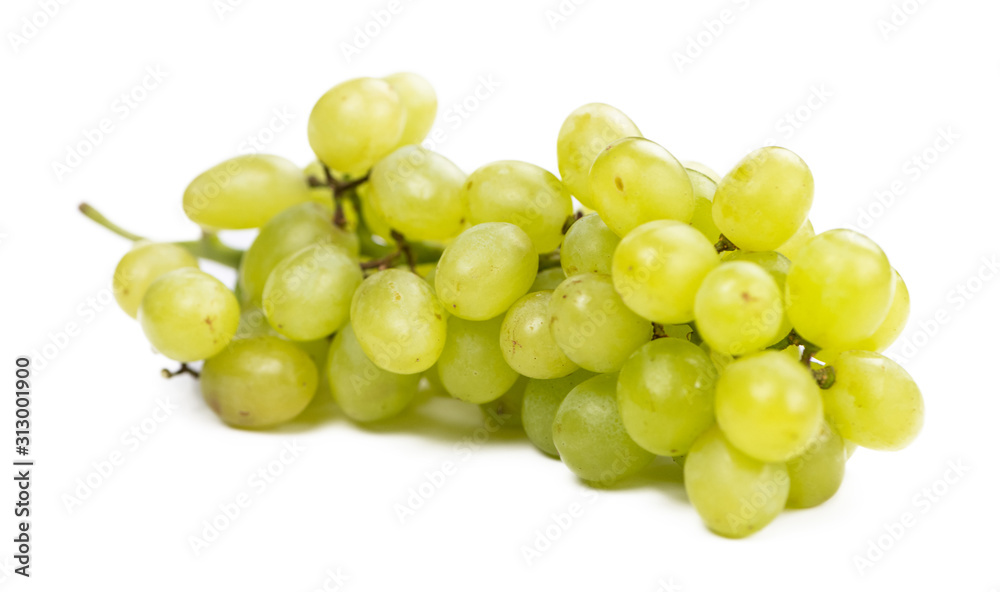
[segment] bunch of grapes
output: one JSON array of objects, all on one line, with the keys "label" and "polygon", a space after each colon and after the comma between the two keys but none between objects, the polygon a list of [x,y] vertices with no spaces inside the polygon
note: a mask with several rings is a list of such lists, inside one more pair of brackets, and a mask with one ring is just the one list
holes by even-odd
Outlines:
[{"label": "bunch of grapes", "polygon": [[[138,243],[118,264],[113,285],[120,307],[138,320],[151,346],[195,375],[191,362],[201,361],[200,386],[206,402],[225,423],[242,428],[265,428],[293,420],[320,390],[356,423],[384,420],[405,411],[428,382],[450,397],[491,410],[504,410],[542,452],[557,457],[588,484],[604,487],[639,471],[659,455],[682,464],[688,497],[711,530],[727,537],[745,537],[770,523],[784,508],[815,507],[836,493],[853,449],[900,450],[915,438],[924,420],[921,392],[904,369],[880,353],[901,334],[910,311],[907,288],[880,248],[867,237],[843,228],[816,234],[808,218],[813,198],[813,175],[800,157],[784,148],[766,147],[750,153],[722,178],[703,164],[683,162],[646,137],[625,114],[605,104],[588,104],[569,114],[557,137],[559,176],[524,161],[494,161],[467,175],[447,158],[420,145],[434,122],[438,101],[429,83],[412,73],[361,79],[340,83],[320,98],[309,117],[308,138],[318,160],[303,169],[278,156],[252,155],[230,159],[199,175],[183,193],[184,211],[203,230],[200,241],[155,244],[120,229],[87,205],[85,214]],[[227,247],[218,237],[218,230],[260,228],[246,252]],[[233,289],[198,268],[202,258],[236,267],[239,279]]]}]

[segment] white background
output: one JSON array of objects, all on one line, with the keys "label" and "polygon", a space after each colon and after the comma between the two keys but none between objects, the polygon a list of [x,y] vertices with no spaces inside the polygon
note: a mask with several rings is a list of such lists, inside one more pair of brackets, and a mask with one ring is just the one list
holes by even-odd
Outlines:
[{"label": "white background", "polygon": [[[997,3],[986,1],[847,0],[833,3],[771,0],[564,2],[565,21],[550,20],[559,2],[398,0],[401,11],[350,61],[342,49],[388,0],[346,2],[246,0],[222,14],[214,0],[69,2],[21,44],[14,38],[41,9],[34,0],[6,0],[0,10],[2,101],[0,248],[4,385],[0,432],[4,458],[13,459],[14,355],[59,350],[52,360],[35,359],[31,581],[11,575],[14,489],[8,477],[0,487],[0,586],[46,590],[98,587],[114,590],[314,590],[333,572],[348,578],[342,590],[962,590],[987,592],[1000,586],[997,355],[1000,287],[983,261],[996,256],[998,93]],[[909,284],[913,304],[906,347],[892,350],[923,387],[928,416],[922,436],[903,453],[857,452],[838,496],[818,509],[787,513],[754,537],[734,542],[711,535],[702,525],[669,464],[593,498],[569,471],[516,436],[496,435],[468,456],[455,445],[477,434],[478,411],[440,402],[382,427],[362,429],[336,417],[264,434],[228,430],[203,406],[194,381],[158,377],[167,361],[152,354],[136,324],[107,300],[111,272],[129,245],[80,217],[75,205],[86,199],[134,231],[165,240],[195,236],[180,207],[181,191],[198,172],[236,153],[251,134],[270,140],[265,149],[305,164],[311,160],[305,129],[311,104],[330,86],[349,77],[417,71],[433,81],[442,99],[438,125],[448,140],[436,147],[468,172],[494,159],[523,159],[556,171],[555,137],[565,115],[584,102],[607,101],[628,113],[647,136],[683,159],[701,160],[724,172],[753,147],[776,142],[803,155],[815,174],[817,193],[811,218],[818,230],[849,225],[864,228],[884,249]],[[208,549],[195,555],[188,539],[244,491],[252,501]],[[416,513],[401,524],[395,508],[448,462],[457,468]],[[53,167],[106,117],[111,130],[77,167],[59,177]],[[304,449],[263,492],[247,482],[292,440]],[[124,459],[80,505],[66,506],[85,478],[117,451]],[[131,107],[119,101],[158,67],[167,76]],[[488,78],[497,84],[462,118],[452,109]],[[529,565],[522,553],[547,528],[559,537]],[[916,518],[897,541],[881,536],[908,511]],[[143,422],[154,432],[133,448],[121,435]],[[284,131],[265,133],[275,109],[292,114]],[[888,549],[863,571],[855,564],[874,544]],[[565,529],[552,524],[576,502],[583,510]],[[875,196],[899,181],[902,192],[883,207]],[[162,423],[152,421],[159,400],[176,407]],[[897,31],[882,25],[903,4],[913,14],[896,17]],[[677,56],[700,51],[690,63],[678,65]]]}]

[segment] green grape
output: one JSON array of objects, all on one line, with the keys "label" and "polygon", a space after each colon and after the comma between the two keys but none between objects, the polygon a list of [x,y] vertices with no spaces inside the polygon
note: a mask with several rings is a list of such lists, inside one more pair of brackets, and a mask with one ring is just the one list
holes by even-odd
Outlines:
[{"label": "green grape", "polygon": [[628,307],[646,319],[662,324],[682,324],[693,320],[695,295],[705,276],[720,263],[714,247],[702,234],[687,224],[669,220],[659,220],[642,225],[623,238],[615,252],[612,264],[612,275],[615,287]]},{"label": "green grape", "polygon": [[893,270],[894,281],[895,285],[891,304],[885,319],[874,333],[866,338],[844,349],[852,349],[881,352],[890,346],[902,334],[909,316],[910,308],[910,299],[908,290],[898,271]]},{"label": "green grape", "polygon": [[[791,267],[791,261],[785,256],[775,251],[768,251],[750,252],[737,250],[724,252],[721,257],[721,262],[736,261],[747,261],[757,264],[770,274],[776,283],[784,299],[785,287],[788,273]],[[783,338],[791,331],[792,325],[783,306],[782,325],[778,332],[779,337]]]},{"label": "green grape", "polygon": [[766,147],[751,152],[719,182],[713,202],[713,219],[724,235],[741,249],[753,251],[773,250],[789,240],[805,222],[812,204],[814,188],[813,176],[805,162],[790,150],[777,147]]},{"label": "green grape", "polygon": [[663,336],[670,338],[673,338],[685,340],[689,340],[689,336],[694,332],[691,326],[687,324],[681,325],[667,325],[660,325],[663,330]]},{"label": "green grape", "polygon": [[567,376],[549,380],[535,379],[528,380],[524,393],[522,408],[522,420],[525,433],[534,445],[548,455],[558,457],[558,451],[554,444],[552,427],[557,412],[562,402],[571,390],[584,381],[596,375],[588,370],[579,370]]},{"label": "green grape", "polygon": [[831,498],[838,491],[844,476],[846,457],[844,440],[824,422],[818,436],[809,445],[805,452],[787,462],[790,486],[786,507],[793,508],[809,508],[817,506]]},{"label": "green grape", "polygon": [[690,224],[700,232],[710,241],[714,243],[718,241],[721,233],[712,216],[712,205],[717,185],[717,181],[703,173],[693,169],[688,168],[687,173],[691,181],[694,193],[694,212]]},{"label": "green grape", "polygon": [[694,442],[684,461],[684,482],[688,497],[709,529],[720,535],[732,538],[742,538],[759,531],[779,515],[785,506],[789,491],[789,476],[784,463],[765,463],[747,456],[729,442],[718,427],[711,427]]},{"label": "green grape", "polygon": [[249,304],[260,305],[266,282],[273,270],[282,260],[308,246],[319,243],[327,243],[343,247],[351,256],[358,256],[359,246],[357,235],[339,228],[332,223],[332,209],[313,203],[308,203],[292,207],[277,215],[264,226],[241,260],[239,272],[239,283],[243,291],[243,300]]},{"label": "green grape", "polygon": [[804,338],[823,348],[843,350],[873,334],[886,318],[893,298],[894,280],[892,269],[886,256],[876,244],[865,236],[850,230],[839,229],[825,232],[811,239],[799,253],[788,274],[785,294],[788,316],[797,332]]},{"label": "green grape", "polygon": [[506,362],[500,348],[500,333],[503,317],[498,317],[484,321],[470,321],[454,317],[448,318],[446,343],[436,365],[441,382],[449,394],[458,399],[477,404],[485,403],[497,399],[514,384],[519,376]]},{"label": "green grape", "polygon": [[563,123],[558,136],[557,146],[558,166],[561,178],[569,191],[586,207],[592,207],[593,201],[590,191],[589,174],[596,158],[608,145],[622,138],[642,136],[640,130],[625,114],[611,106],[600,103],[592,103],[583,106],[572,112]]},{"label": "green grape", "polygon": [[322,96],[313,108],[308,121],[308,137],[310,145],[320,160],[333,169],[354,177],[364,175],[374,164],[394,150],[399,144],[406,127],[407,109],[394,87],[385,81],[372,78],[357,78],[337,85]]},{"label": "green grape", "polygon": [[398,149],[380,161],[373,167],[370,180],[371,190],[369,197],[371,204],[382,219],[392,228],[412,239],[421,240],[443,240],[457,235],[462,230],[466,215],[466,209],[462,197],[462,185],[466,178],[465,174],[449,160],[439,154],[416,145],[409,145]]},{"label": "green grape", "polygon": [[847,440],[843,440],[845,447],[846,458],[849,459],[853,456],[854,452],[857,450],[858,446],[856,443]]},{"label": "green grape", "polygon": [[572,202],[569,192],[557,178],[546,170],[532,164],[518,161],[499,161],[481,167],[471,174],[464,186],[463,197],[469,208],[470,221],[473,225],[488,222],[505,222],[517,225],[530,237],[538,254],[552,251],[559,247],[563,237],[562,229],[567,219],[572,213]]},{"label": "green grape", "polygon": [[486,320],[502,314],[519,298],[524,295],[533,282],[538,268],[538,256],[528,235],[515,225],[506,223],[483,223],[465,230],[444,251],[439,261],[435,278],[436,292],[450,314],[469,320]]},{"label": "green grape", "polygon": [[633,352],[652,338],[652,324],[626,307],[615,290],[610,275],[594,273],[582,273],[569,278],[554,291],[549,305],[550,321],[550,331],[555,341],[568,358],[581,367],[594,372],[605,373],[618,371]]},{"label": "green grape", "polygon": [[798,253],[807,242],[816,235],[810,220],[807,219],[797,231],[784,243],[775,249],[773,249],[791,260],[797,259]]},{"label": "green grape", "polygon": [[642,447],[657,455],[677,456],[686,454],[697,437],[714,423],[714,393],[718,372],[708,354],[696,345],[680,339],[662,338],[648,343],[638,350],[625,364],[618,378],[617,399],[623,423],[630,436]]},{"label": "green grape", "polygon": [[730,442],[746,454],[765,462],[783,462],[802,453],[821,428],[823,417],[823,403],[819,389],[810,371],[783,352],[767,351],[738,359],[727,366],[720,375],[716,385],[715,411],[718,424]]},{"label": "green grape", "polygon": [[233,293],[217,279],[195,268],[188,267],[175,270],[162,275],[151,284],[144,295],[139,308],[138,319],[146,337],[155,349],[169,358],[183,362],[207,359],[224,349],[236,332],[239,323],[240,307]]},{"label": "green grape", "polygon": [[692,183],[685,169],[668,151],[654,142],[641,138],[624,138],[608,146],[595,160],[589,178],[591,195],[595,208],[611,230],[623,237],[638,226],[650,221],[666,219],[688,223],[692,220],[695,204]]},{"label": "green grape", "polygon": [[393,240],[391,236],[392,230],[389,224],[381,215],[374,206],[372,202],[372,183],[364,183],[357,188],[358,200],[360,204],[360,211],[361,217],[370,232],[379,237],[387,244],[391,244]]},{"label": "green grape", "polygon": [[307,247],[284,259],[274,269],[266,283],[262,298],[263,308],[270,324],[279,334],[296,341],[310,341],[330,335],[348,322],[353,294],[363,280],[363,274],[357,262],[343,249],[335,245],[322,243]]},{"label": "green grape", "polygon": [[712,168],[700,162],[694,161],[682,161],[682,165],[690,172],[693,172],[701,175],[709,179],[713,185],[717,185],[721,180],[721,176]]},{"label": "green grape", "polygon": [[504,317],[500,335],[500,344],[503,355],[508,365],[520,374],[531,378],[546,379],[558,378],[569,374],[578,369],[577,365],[563,352],[553,337],[550,327],[551,323],[550,304],[553,291],[542,291],[527,294],[512,305]]},{"label": "green grape", "polygon": [[480,409],[484,415],[486,420],[491,420],[497,423],[500,428],[515,428],[522,427],[522,417],[521,413],[524,395],[528,379],[520,375],[511,387],[500,397],[490,402],[479,405]]},{"label": "green grape", "polygon": [[427,80],[416,74],[408,72],[400,72],[383,78],[395,90],[399,97],[406,115],[405,127],[399,142],[400,146],[421,143],[430,131],[436,118],[438,103],[435,90]]},{"label": "green grape", "polygon": [[615,250],[621,238],[608,227],[597,213],[588,215],[573,223],[565,235],[560,251],[561,266],[566,276],[589,272],[611,274],[612,259]]},{"label": "green grape", "polygon": [[135,318],[144,295],[150,284],[165,273],[182,268],[198,268],[198,259],[182,247],[169,243],[150,243],[142,242],[136,244],[119,262],[115,271],[112,284],[113,294],[120,307],[130,316]]},{"label": "green grape", "polygon": [[317,390],[318,380],[317,368],[310,356],[290,342],[270,335],[232,341],[221,353],[205,361],[201,374],[200,384],[203,396],[209,407],[228,425],[245,428],[264,428],[284,423],[298,416],[309,404]]},{"label": "green grape", "polygon": [[866,448],[881,450],[900,450],[915,439],[923,425],[924,405],[920,390],[909,374],[895,362],[877,353],[861,351],[849,351],[842,353],[831,361],[836,377],[833,386],[823,392],[825,409],[835,429],[848,440]]},{"label": "green grape", "polygon": [[562,268],[558,267],[554,267],[545,270],[539,271],[535,279],[528,292],[534,292],[548,290],[553,290],[561,284],[567,277]]},{"label": "green grape", "polygon": [[410,405],[417,393],[421,374],[402,375],[390,372],[376,366],[362,349],[352,326],[348,323],[336,336],[330,348],[326,368],[326,373],[334,399],[344,414],[355,422],[368,422],[382,420],[398,415]]},{"label": "green grape", "polygon": [[428,284],[414,273],[397,269],[389,269],[375,273],[366,279],[355,292],[350,316],[354,331],[362,348],[378,367],[399,374],[416,374],[433,366],[440,356],[446,341],[447,321],[443,307]]},{"label": "green grape", "polygon": [[233,340],[244,339],[261,336],[280,336],[270,325],[262,308],[245,306],[241,308],[237,330],[233,337]]},{"label": "green grape", "polygon": [[553,442],[563,462],[580,478],[595,485],[607,486],[636,473],[652,461],[656,456],[639,446],[626,431],[617,407],[616,396],[617,374],[603,374],[591,378],[574,387],[566,396],[559,407],[552,425]]},{"label": "green grape", "polygon": [[261,227],[280,212],[294,205],[311,201],[311,192],[301,169],[291,161],[277,156],[262,154],[252,154],[239,156],[220,163],[196,177],[185,190],[183,197],[183,207],[187,217],[201,226],[224,229],[244,229]]},{"label": "green grape", "polygon": [[699,334],[714,350],[739,356],[760,350],[782,339],[788,332],[784,319],[783,293],[771,275],[762,267],[748,261],[732,261],[723,263],[711,271],[705,278],[696,295],[694,311]]}]

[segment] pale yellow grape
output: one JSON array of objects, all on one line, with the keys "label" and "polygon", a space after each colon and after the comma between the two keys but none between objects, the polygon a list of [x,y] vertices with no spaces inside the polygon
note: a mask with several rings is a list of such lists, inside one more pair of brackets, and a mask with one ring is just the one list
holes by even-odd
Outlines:
[{"label": "pale yellow grape", "polygon": [[165,273],[185,267],[198,268],[198,259],[184,248],[170,243],[149,243],[143,242],[136,244],[132,250],[125,254],[116,267],[112,284],[114,297],[121,308],[130,316],[135,318],[144,295],[150,284]]},{"label": "pale yellow grape", "polygon": [[561,403],[554,420],[552,428],[553,441],[561,459],[578,477],[593,484],[607,486],[636,473],[650,463],[656,457],[635,443],[626,431],[619,414],[616,401],[617,374],[602,374],[586,380],[572,389]]},{"label": "pale yellow grape", "polygon": [[505,360],[519,374],[532,378],[549,379],[566,376],[579,368],[562,350],[553,337],[550,329],[551,319],[549,307],[553,292],[548,291],[530,293],[514,303],[507,312],[502,323],[500,338],[501,349]]},{"label": "pale yellow grape", "polygon": [[712,168],[700,162],[694,161],[682,161],[682,165],[690,172],[694,172],[702,175],[712,181],[713,185],[717,185],[721,180],[721,176]]},{"label": "pale yellow grape", "polygon": [[186,215],[201,226],[224,229],[243,229],[260,227],[277,214],[294,205],[310,201],[311,192],[301,169],[294,163],[281,157],[264,154],[251,154],[238,156],[218,164],[195,178],[184,191],[183,206]]},{"label": "pale yellow grape", "polygon": [[782,254],[790,260],[794,260],[802,248],[815,234],[811,221],[807,219],[791,238],[774,250]]},{"label": "pale yellow grape", "polygon": [[138,319],[146,337],[157,351],[174,360],[185,362],[207,359],[225,348],[237,330],[240,314],[240,307],[233,293],[217,279],[195,268],[188,267],[175,270],[162,275],[151,284],[143,297],[138,314]]},{"label": "pale yellow grape", "polygon": [[793,236],[806,220],[812,204],[814,188],[813,176],[805,162],[790,150],[777,147],[767,147],[753,151],[742,160],[719,182],[713,202],[713,219],[723,234],[741,249],[755,251],[772,250],[779,247]]},{"label": "pale yellow grape", "polygon": [[550,380],[536,379],[528,380],[524,393],[522,408],[522,424],[527,436],[535,446],[548,455],[558,457],[558,452],[553,441],[552,426],[557,412],[563,400],[574,387],[594,376],[592,372],[581,369],[567,376]]},{"label": "pale yellow grape", "polygon": [[718,373],[708,354],[696,345],[682,339],[662,338],[648,343],[641,348],[626,362],[619,375],[617,391],[618,405],[624,425],[629,434],[640,446],[658,455],[677,456],[686,454],[696,438],[714,423],[714,393]]},{"label": "pale yellow grape", "polygon": [[507,223],[487,223],[474,226],[462,232],[445,250],[440,259],[434,279],[436,292],[449,313],[468,320],[486,320],[502,314],[519,298],[525,294],[534,281],[538,266],[538,255],[529,236],[515,225]]},{"label": "pale yellow grape", "polygon": [[904,330],[909,316],[910,308],[910,299],[908,290],[901,276],[897,271],[893,269],[894,282],[895,286],[892,301],[886,317],[876,331],[871,335],[851,345],[844,349],[852,349],[881,352],[894,343]]},{"label": "pale yellow grape", "polygon": [[[791,268],[791,261],[783,255],[774,251],[768,251],[750,252],[737,250],[722,253],[720,260],[724,262],[733,261],[745,261],[753,263],[759,266],[769,273],[776,283],[783,298],[788,274]],[[778,332],[781,338],[785,337],[792,329],[792,325],[787,315],[787,311],[783,310],[781,327]]]},{"label": "pale yellow grape", "polygon": [[666,149],[649,140],[632,137],[616,141],[599,154],[592,167],[589,178],[591,195],[595,208],[611,230],[623,237],[638,226],[650,221],[666,219],[689,223],[694,215],[695,202],[692,184],[686,170]]},{"label": "pale yellow grape", "polygon": [[552,251],[559,247],[563,237],[562,228],[572,211],[572,203],[570,193],[556,177],[541,167],[524,162],[507,160],[491,163],[479,168],[470,175],[464,186],[463,197],[468,206],[470,221],[473,225],[488,222],[506,222],[518,225],[531,239],[537,252],[542,253]]},{"label": "pale yellow grape", "polygon": [[501,316],[485,321],[469,321],[453,316],[448,319],[446,344],[436,364],[441,382],[449,394],[458,399],[472,403],[481,404],[497,399],[513,385],[519,375],[506,362],[500,348]]},{"label": "pale yellow grape", "polygon": [[589,272],[575,275],[564,281],[553,293],[549,307],[551,336],[570,360],[581,367],[594,372],[605,373],[618,371],[633,352],[649,341],[652,335],[652,326],[650,322],[636,314],[625,305],[615,290],[610,275]]},{"label": "pale yellow grape", "polygon": [[417,393],[421,374],[402,375],[390,372],[376,366],[363,351],[351,325],[347,324],[336,336],[330,348],[326,371],[333,397],[344,414],[354,421],[367,422],[382,420],[398,415],[412,402]]},{"label": "pale yellow grape", "polygon": [[522,426],[522,409],[524,395],[528,380],[525,376],[519,376],[512,387],[505,392],[502,396],[492,401],[479,405],[480,409],[484,416],[484,424],[488,431],[492,431],[498,428],[518,428]]},{"label": "pale yellow grape", "polygon": [[847,456],[845,452],[845,444],[841,436],[824,423],[819,434],[802,454],[790,460],[786,464],[790,481],[790,488],[786,506],[790,508],[809,508],[814,507],[830,499],[838,490],[843,480]]},{"label": "pale yellow grape", "polygon": [[414,273],[397,269],[388,269],[376,273],[366,279],[355,292],[351,308],[351,322],[361,347],[378,367],[399,374],[416,374],[433,366],[444,348],[447,326],[444,309],[428,284]]},{"label": "pale yellow grape", "polygon": [[220,353],[206,361],[201,372],[200,383],[202,394],[209,407],[226,423],[236,427],[251,428],[264,428],[284,423],[298,416],[307,406],[315,394],[318,386],[318,374],[316,366],[308,354],[291,343],[280,338],[271,336],[260,336],[234,341]]},{"label": "pale yellow grape", "polygon": [[720,263],[713,245],[699,231],[684,223],[668,220],[659,220],[640,226],[624,237],[615,252],[612,264],[612,275],[615,287],[627,306],[642,317],[654,322],[666,324],[682,324],[693,320],[695,295],[705,276]]},{"label": "pale yellow grape", "polygon": [[372,183],[365,183],[358,187],[357,192],[360,204],[360,214],[369,231],[373,234],[381,238],[387,244],[391,244],[393,240],[391,236],[392,230],[389,224],[376,209],[372,203]]},{"label": "pale yellow grape", "polygon": [[548,290],[554,290],[566,279],[566,275],[561,267],[555,267],[539,271],[535,279],[528,292],[534,292]]},{"label": "pale yellow grape", "polygon": [[406,120],[404,129],[399,141],[400,146],[419,143],[423,141],[432,128],[437,114],[438,100],[433,86],[424,78],[416,74],[408,72],[402,72],[383,77],[385,81],[389,83],[398,95],[406,113]]},{"label": "pale yellow grape", "polygon": [[706,276],[697,293],[694,307],[696,324],[700,335],[714,350],[737,356],[745,355],[762,349],[780,340],[787,332],[782,334],[784,314],[783,295],[778,285],[768,272],[758,265],[747,261],[731,261],[720,264]]},{"label": "pale yellow grape", "polygon": [[371,187],[369,199],[376,212],[391,227],[411,239],[422,240],[443,240],[457,235],[463,228],[466,216],[466,210],[462,196],[462,185],[467,177],[457,166],[441,155],[419,146],[410,145],[399,148],[373,166],[370,179]]},{"label": "pale yellow grape", "polygon": [[599,153],[616,140],[627,137],[637,137],[642,135],[639,129],[625,114],[611,106],[600,103],[591,103],[574,110],[564,122],[559,132],[557,144],[558,168],[563,182],[572,194],[586,207],[592,207],[593,201],[591,197],[589,182],[589,174],[592,166]]},{"label": "pale yellow grape", "polygon": [[890,264],[882,250],[870,239],[852,230],[838,229],[825,232],[813,238],[801,249],[789,272],[786,284],[787,314],[797,332],[806,339],[823,348],[842,350],[873,334],[886,318],[892,301],[895,281]]},{"label": "pale yellow grape", "polygon": [[351,303],[355,291],[364,279],[359,265],[343,248],[327,243],[310,246],[284,259],[275,267],[266,283],[262,298],[263,308],[270,324],[279,334],[296,341],[308,341],[318,339],[332,334],[349,321]]},{"label": "pale yellow grape", "polygon": [[730,442],[748,455],[765,462],[783,462],[803,452],[808,444],[819,432],[823,418],[823,403],[819,389],[810,371],[787,355],[776,351],[767,351],[736,360],[722,371],[716,385],[715,411],[718,424]]},{"label": "pale yellow grape", "polygon": [[280,336],[270,325],[262,308],[247,306],[242,306],[240,312],[240,316],[237,330],[233,337],[233,340],[262,336]]},{"label": "pale yellow grape", "polygon": [[264,226],[241,260],[239,272],[239,280],[244,302],[259,305],[266,282],[275,266],[288,256],[312,244],[327,243],[343,247],[351,256],[357,256],[359,249],[358,235],[339,228],[332,223],[333,210],[315,203],[308,203],[294,206],[277,215]]},{"label": "pale yellow grape", "polygon": [[714,243],[718,241],[721,233],[716,225],[712,216],[712,203],[718,182],[701,172],[688,168],[687,172],[693,187],[694,195],[694,212],[690,224],[704,235],[710,241]]},{"label": "pale yellow grape", "polygon": [[861,351],[849,351],[842,353],[830,362],[836,373],[836,380],[831,388],[823,392],[825,409],[834,427],[845,439],[867,448],[879,450],[900,450],[914,440],[922,428],[924,417],[924,405],[921,393],[911,376],[897,363],[877,353]]},{"label": "pale yellow grape", "polygon": [[729,442],[718,427],[711,427],[696,440],[684,460],[684,482],[688,497],[708,528],[717,534],[732,538],[746,537],[762,529],[781,513],[785,506],[789,491],[789,476],[784,463],[766,463],[747,456]]},{"label": "pale yellow grape", "polygon": [[310,145],[320,160],[333,169],[355,177],[363,175],[378,161],[390,153],[398,146],[406,127],[407,115],[406,108],[395,89],[387,81],[371,78],[357,78],[338,84],[321,97],[310,114],[308,122],[308,137]]},{"label": "pale yellow grape", "polygon": [[614,252],[621,239],[604,222],[597,213],[587,215],[573,223],[565,235],[560,251],[561,266],[567,276],[589,272],[610,274]]}]

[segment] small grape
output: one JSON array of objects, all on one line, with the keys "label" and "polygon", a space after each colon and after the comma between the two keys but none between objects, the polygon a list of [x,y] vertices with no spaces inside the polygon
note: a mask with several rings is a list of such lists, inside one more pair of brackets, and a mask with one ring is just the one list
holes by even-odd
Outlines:
[{"label": "small grape", "polygon": [[894,295],[885,319],[874,333],[866,338],[849,346],[844,349],[851,349],[881,352],[894,343],[904,330],[909,316],[910,308],[910,299],[908,289],[899,273],[893,269],[894,283]]},{"label": "small grape", "polygon": [[494,429],[488,422],[494,422],[498,428],[517,428],[522,427],[522,409],[524,395],[528,379],[523,376],[519,376],[513,385],[501,397],[479,406],[489,429]]},{"label": "small grape", "polygon": [[573,224],[566,233],[560,252],[561,265],[566,277],[581,273],[592,272],[610,275],[614,252],[621,239],[609,228],[597,213],[585,216]]},{"label": "small grape", "polygon": [[446,343],[437,363],[437,368],[442,384],[449,394],[458,399],[477,404],[487,403],[498,398],[511,387],[519,376],[506,362],[500,348],[502,316],[485,321],[470,321],[455,317],[448,318]]},{"label": "small grape", "polygon": [[815,236],[815,232],[811,222],[807,219],[791,238],[774,250],[782,254],[790,260],[794,260],[803,246],[813,237]]},{"label": "small grape", "polygon": [[331,345],[326,365],[326,372],[333,397],[344,414],[353,421],[368,422],[383,420],[396,416],[408,407],[416,396],[421,374],[397,374],[384,370],[373,363],[362,348],[350,323],[338,332]]},{"label": "small grape", "polygon": [[406,115],[405,127],[398,143],[399,146],[418,144],[423,141],[432,128],[437,114],[438,102],[435,90],[427,80],[416,74],[408,72],[400,72],[383,78],[396,92],[399,97]]},{"label": "small grape", "polygon": [[789,494],[786,506],[790,508],[809,508],[814,507],[830,499],[838,490],[843,479],[846,461],[845,446],[844,440],[824,422],[818,435],[803,453],[787,462],[790,484]]},{"label": "small grape", "polygon": [[707,178],[716,186],[721,180],[721,176],[713,169],[707,165],[696,161],[682,161],[682,165],[690,172],[696,173]]},{"label": "small grape", "polygon": [[553,441],[552,426],[557,412],[563,400],[574,387],[596,375],[588,370],[579,370],[564,377],[553,379],[531,379],[527,381],[522,406],[522,420],[525,433],[534,445],[548,455],[558,457],[558,452]]},{"label": "small grape", "polygon": [[121,308],[130,316],[135,318],[144,295],[150,284],[165,273],[185,267],[198,268],[198,259],[182,247],[169,243],[139,243],[119,261],[114,274],[112,288],[116,300]]},{"label": "small grape", "polygon": [[593,201],[590,191],[589,174],[596,158],[608,145],[621,138],[642,136],[639,129],[625,114],[611,106],[600,103],[591,103],[578,108],[569,115],[563,124],[558,135],[557,150],[559,172],[564,183],[571,193],[586,207],[592,207]]},{"label": "small grape", "polygon": [[550,303],[552,296],[552,291],[532,292],[514,303],[506,313],[501,327],[500,344],[503,355],[508,365],[520,374],[531,378],[550,379],[565,376],[577,370],[578,366],[569,359],[556,342],[550,329]]},{"label": "small grape", "polygon": [[547,290],[553,290],[559,286],[567,277],[561,267],[554,267],[545,270],[539,271],[535,279],[528,292],[535,292]]},{"label": "small grape", "polygon": [[784,320],[783,293],[771,275],[760,266],[746,261],[731,261],[720,264],[707,275],[697,293],[694,307],[695,319],[700,335],[714,350],[738,356],[758,351],[782,339],[789,332]]},{"label": "small grape", "polygon": [[688,168],[687,173],[691,181],[694,193],[694,212],[690,224],[705,236],[709,241],[714,243],[718,241],[721,233],[712,216],[712,205],[718,181],[699,171]]}]

